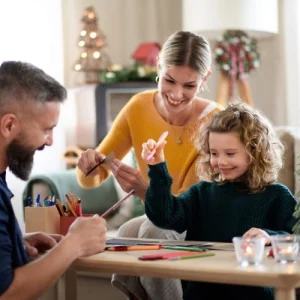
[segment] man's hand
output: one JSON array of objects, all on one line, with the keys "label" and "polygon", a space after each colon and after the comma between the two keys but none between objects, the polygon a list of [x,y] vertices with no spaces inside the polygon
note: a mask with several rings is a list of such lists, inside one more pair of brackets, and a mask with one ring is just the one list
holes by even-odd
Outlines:
[{"label": "man's hand", "polygon": [[135,194],[142,199],[145,199],[146,190],[147,190],[149,184],[144,178],[141,174],[140,171],[125,164],[119,160],[115,158],[109,163],[109,167],[111,168],[112,172],[120,185],[124,191],[128,193],[129,192],[133,189],[135,190]]},{"label": "man's hand", "polygon": [[104,251],[106,243],[106,234],[107,228],[105,219],[102,218],[97,215],[92,216],[94,217],[80,217],[75,220],[70,227],[65,239],[72,239],[72,245],[77,253],[76,257],[83,257],[95,254]]},{"label": "man's hand", "polygon": [[63,238],[63,236],[58,234],[48,234],[41,232],[33,232],[35,233],[25,234],[23,237],[24,241],[25,249],[27,253],[30,258],[34,258],[38,256],[40,254],[56,246],[59,241]]}]

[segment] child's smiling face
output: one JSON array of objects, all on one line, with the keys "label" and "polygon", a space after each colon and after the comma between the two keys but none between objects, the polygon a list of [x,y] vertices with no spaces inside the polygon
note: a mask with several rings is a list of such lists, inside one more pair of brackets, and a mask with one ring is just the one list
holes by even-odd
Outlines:
[{"label": "child's smiling face", "polygon": [[211,132],[209,136],[210,162],[216,173],[221,174],[222,178],[226,180],[232,181],[237,180],[247,171],[249,167],[249,163],[250,159],[245,146],[240,139],[239,134],[235,132],[219,133]]}]

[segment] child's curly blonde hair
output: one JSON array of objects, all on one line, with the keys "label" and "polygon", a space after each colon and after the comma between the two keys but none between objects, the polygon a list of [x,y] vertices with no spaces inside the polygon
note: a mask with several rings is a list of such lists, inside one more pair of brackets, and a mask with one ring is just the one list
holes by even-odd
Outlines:
[{"label": "child's curly blonde hair", "polygon": [[243,180],[247,188],[251,192],[255,192],[262,191],[266,185],[270,184],[276,181],[280,170],[283,164],[282,159],[284,147],[275,132],[271,124],[268,119],[256,110],[241,102],[231,102],[226,109],[217,113],[209,120],[201,126],[195,141],[195,145],[200,153],[200,160],[197,162],[196,171],[200,179],[218,182],[226,182],[222,178],[219,173],[215,173],[213,168],[210,163],[209,134],[212,132],[218,133],[237,132],[242,142],[245,146],[250,159],[249,168],[243,176]]}]

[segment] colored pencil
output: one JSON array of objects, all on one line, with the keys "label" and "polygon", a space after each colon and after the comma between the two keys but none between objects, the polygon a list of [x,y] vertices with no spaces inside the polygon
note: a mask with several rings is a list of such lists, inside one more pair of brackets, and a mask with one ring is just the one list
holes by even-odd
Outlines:
[{"label": "colored pencil", "polygon": [[162,246],[160,245],[134,245],[130,246],[120,246],[110,247],[105,250],[112,251],[135,251],[152,250],[157,250],[162,249]]},{"label": "colored pencil", "polygon": [[197,247],[181,246],[163,246],[164,249],[177,250],[186,251],[201,252],[206,251],[208,250],[204,247],[201,247],[197,248]]},{"label": "colored pencil", "polygon": [[126,196],[121,199],[105,212],[100,216],[103,218],[107,216],[112,212],[118,207],[128,198],[136,191],[132,190],[126,195]]},{"label": "colored pencil", "polygon": [[105,163],[108,163],[115,157],[113,152],[110,153],[110,154],[103,159],[97,164],[88,171],[85,175],[86,177],[96,169],[96,168]]},{"label": "colored pencil", "polygon": [[214,256],[215,254],[216,253],[208,252],[207,253],[199,254],[188,256],[183,256],[171,257],[167,259],[170,260],[181,260],[186,259],[199,258],[203,257]]},{"label": "colored pencil", "polygon": [[166,132],[163,132],[159,138],[155,147],[151,152],[146,158],[148,160],[150,160],[154,155],[158,146],[163,142],[168,135],[168,131],[164,131]]}]

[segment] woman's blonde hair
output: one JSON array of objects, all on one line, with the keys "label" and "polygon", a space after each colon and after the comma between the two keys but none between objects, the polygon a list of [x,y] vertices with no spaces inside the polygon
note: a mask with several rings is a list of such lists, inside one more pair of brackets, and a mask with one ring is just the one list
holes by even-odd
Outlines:
[{"label": "woman's blonde hair", "polygon": [[268,119],[256,110],[241,102],[231,102],[226,109],[217,113],[200,128],[195,144],[200,153],[200,158],[197,164],[196,170],[200,179],[218,182],[225,182],[218,173],[215,173],[213,168],[210,163],[209,135],[211,132],[222,133],[234,132],[238,133],[241,141],[245,146],[250,159],[249,167],[242,179],[247,189],[254,193],[263,190],[265,186],[276,181],[280,170],[283,164],[282,159],[284,149],[283,145],[277,136],[271,124]]},{"label": "woman's blonde hair", "polygon": [[167,40],[164,44],[158,58],[159,65],[160,67],[164,66],[168,68],[175,66],[186,66],[190,67],[193,71],[198,72],[204,77],[210,69],[211,63],[211,51],[210,46],[208,42],[204,37],[192,32],[186,31],[179,31],[172,34]]}]

